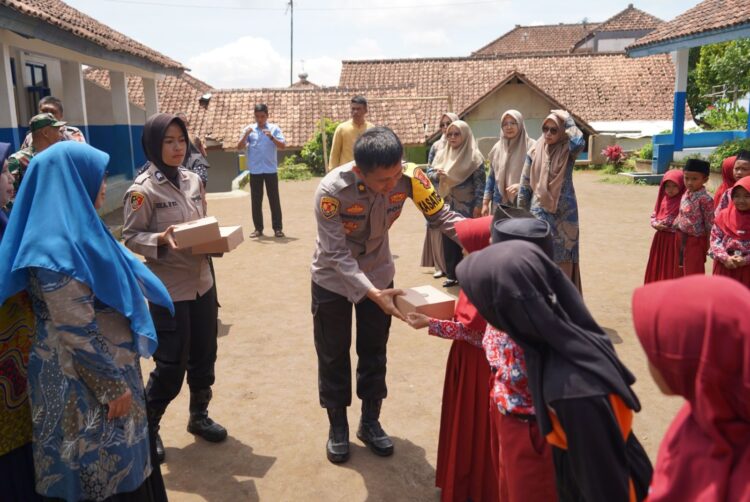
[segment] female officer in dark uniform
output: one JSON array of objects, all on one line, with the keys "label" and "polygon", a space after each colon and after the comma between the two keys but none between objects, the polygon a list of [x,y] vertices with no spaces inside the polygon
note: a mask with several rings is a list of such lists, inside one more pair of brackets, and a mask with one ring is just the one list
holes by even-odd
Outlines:
[{"label": "female officer in dark uniform", "polygon": [[155,368],[151,373],[147,387],[147,406],[152,427],[157,431],[156,447],[159,460],[164,460],[164,448],[158,433],[159,422],[169,403],[179,394],[186,372],[190,393],[190,417],[187,430],[209,441],[218,442],[226,439],[227,431],[209,418],[207,409],[211,396],[217,348],[217,307],[215,287],[207,255],[193,255],[190,249],[177,249],[172,233],[173,225],[202,218],[206,213],[205,193],[200,177],[182,167],[189,143],[188,132],[182,119],[168,114],[155,114],[148,119],[144,127],[142,143],[149,164],[146,170],[135,179],[125,196],[123,237],[127,247],[145,257],[147,266],[164,282],[175,305],[175,316],[160,306],[150,304],[150,311],[158,334],[159,346],[154,354]]}]

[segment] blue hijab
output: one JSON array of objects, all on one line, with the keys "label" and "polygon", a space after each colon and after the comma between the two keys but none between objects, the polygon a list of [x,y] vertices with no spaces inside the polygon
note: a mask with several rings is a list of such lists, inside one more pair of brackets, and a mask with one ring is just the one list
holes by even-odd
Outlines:
[{"label": "blue hijab", "polygon": [[157,347],[156,333],[144,296],[154,303],[173,310],[173,305],[167,290],[160,280],[113,237],[97,214],[94,204],[104,177],[109,155],[88,145],[71,141],[57,143],[35,156],[29,164],[14,204],[4,238],[0,244],[0,302],[28,286],[28,267],[39,267],[66,274],[89,286],[98,299],[121,313],[129,319],[134,337],[135,347],[142,356],[149,357]]}]

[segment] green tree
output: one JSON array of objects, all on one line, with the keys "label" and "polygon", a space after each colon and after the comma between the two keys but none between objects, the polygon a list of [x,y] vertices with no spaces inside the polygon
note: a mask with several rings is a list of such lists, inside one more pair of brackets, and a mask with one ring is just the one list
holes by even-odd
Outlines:
[{"label": "green tree", "polygon": [[[321,175],[325,173],[325,167],[323,155],[322,135],[319,121],[316,126],[316,131],[312,137],[303,147],[299,156],[301,161],[308,166],[312,174]],[[323,118],[327,140],[326,145],[326,152],[330,154],[333,135],[340,122],[335,122],[327,118]]]},{"label": "green tree", "polygon": [[727,85],[731,91],[736,88],[745,91],[750,90],[750,39],[739,39],[732,41],[709,45],[694,49],[691,49],[689,65],[688,102],[694,115],[704,112],[708,106],[719,100],[704,97],[713,91],[715,86]]}]

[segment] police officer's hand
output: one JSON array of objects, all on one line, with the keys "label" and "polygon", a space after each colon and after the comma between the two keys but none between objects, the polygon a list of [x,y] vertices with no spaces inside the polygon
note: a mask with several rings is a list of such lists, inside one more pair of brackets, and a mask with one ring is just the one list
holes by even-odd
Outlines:
[{"label": "police officer's hand", "polygon": [[132,394],[129,389],[119,397],[113,400],[108,403],[108,412],[107,419],[110,420],[127,415],[132,404]]},{"label": "police officer's hand", "polygon": [[174,226],[170,226],[160,234],[157,239],[157,245],[167,245],[171,249],[177,249],[177,245],[173,235]]},{"label": "police officer's hand", "polygon": [[416,312],[411,312],[406,315],[407,319],[407,323],[414,329],[420,329],[429,326],[430,317],[420,313]]},{"label": "police officer's hand", "polygon": [[400,289],[385,289],[381,290],[374,288],[368,292],[367,297],[377,304],[386,314],[396,317],[401,320],[406,322],[407,320],[394,304],[394,297],[404,295],[404,292]]}]

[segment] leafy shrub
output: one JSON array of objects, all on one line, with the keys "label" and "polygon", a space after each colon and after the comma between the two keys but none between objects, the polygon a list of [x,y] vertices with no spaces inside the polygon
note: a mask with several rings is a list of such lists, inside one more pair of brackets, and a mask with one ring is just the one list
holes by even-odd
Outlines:
[{"label": "leafy shrub", "polygon": [[648,142],[642,146],[642,147],[638,152],[638,158],[644,160],[652,160],[653,158],[654,146],[652,142]]},{"label": "leafy shrub", "polygon": [[278,174],[280,180],[306,180],[311,178],[312,174],[307,164],[303,163],[296,163],[292,161],[287,161],[287,159],[294,159],[294,157],[288,157],[280,167],[279,165]]},{"label": "leafy shrub", "polygon": [[608,162],[612,164],[617,165],[621,164],[626,158],[622,148],[620,145],[610,145],[602,150],[601,154],[606,157]]},{"label": "leafy shrub", "polygon": [[[319,121],[316,127],[316,131],[313,136],[303,147],[300,153],[299,158],[302,163],[306,164],[313,175],[321,175],[325,174],[325,167],[323,155],[322,137],[320,123]],[[327,141],[326,152],[330,153],[333,135],[340,122],[335,122],[327,118],[323,118]]]},{"label": "leafy shrub", "polygon": [[748,121],[748,112],[741,106],[734,102],[722,98],[716,105],[708,106],[706,110],[700,118],[705,124],[707,129],[716,130],[731,130],[746,129]]},{"label": "leafy shrub", "polygon": [[750,150],[750,138],[738,139],[728,141],[723,143],[716,148],[709,158],[712,170],[720,172],[722,161],[726,158],[737,154],[741,150]]}]

